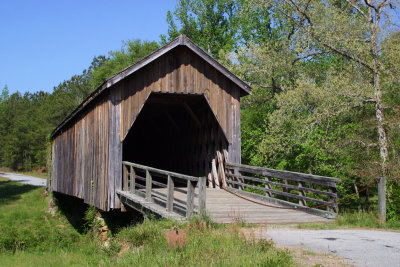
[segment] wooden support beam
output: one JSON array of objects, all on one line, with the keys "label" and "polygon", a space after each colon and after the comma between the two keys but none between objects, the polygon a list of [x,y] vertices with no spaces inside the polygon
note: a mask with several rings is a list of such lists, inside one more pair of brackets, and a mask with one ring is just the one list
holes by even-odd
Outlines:
[{"label": "wooden support beam", "polygon": [[124,191],[128,191],[128,166],[124,165],[123,166],[123,189]]},{"label": "wooden support beam", "polygon": [[[271,190],[272,188],[271,189],[271,184],[269,183],[270,181],[269,177],[265,177],[265,183],[266,181],[265,186],[265,188]],[[273,195],[269,192],[271,191],[265,191],[266,195],[266,196],[273,197]]]},{"label": "wooden support beam", "polygon": [[221,176],[222,187],[225,188],[227,187],[225,175],[223,160],[222,155],[219,150],[218,152],[217,150],[217,155],[219,166],[219,172]]},{"label": "wooden support beam", "polygon": [[189,220],[191,219],[193,215],[194,201],[194,182],[193,182],[189,180],[187,182],[187,195],[186,212],[186,219]]},{"label": "wooden support beam", "polygon": [[200,217],[204,218],[207,214],[206,213],[206,177],[200,177],[198,182],[199,194],[199,200],[198,198],[199,204],[198,202],[199,209],[199,213]]},{"label": "wooden support beam", "polygon": [[215,159],[212,159],[212,172],[214,179],[214,181],[216,188],[220,188],[219,178],[218,175],[216,166],[216,162]]},{"label": "wooden support beam", "polygon": [[152,202],[151,192],[152,188],[152,177],[149,171],[147,169],[146,172],[146,201],[151,202]]},{"label": "wooden support beam", "polygon": [[168,175],[167,182],[167,195],[166,210],[170,212],[174,211],[173,210],[174,192],[174,181],[170,175]]},{"label": "wooden support beam", "polygon": [[[235,167],[234,170],[234,175],[237,181],[238,182],[239,182],[243,184],[244,182],[244,180],[238,177],[242,175],[241,174],[239,170],[239,168]],[[236,185],[238,185],[238,189],[243,190],[244,190],[244,189],[243,185],[239,184]]]},{"label": "wooden support beam", "polygon": [[[305,190],[300,189],[303,187],[305,187],[303,182],[298,182],[299,192],[299,196],[305,197],[306,195],[306,194]],[[299,199],[299,205],[303,206],[307,206],[306,200],[302,199]]]},{"label": "wooden support beam", "polygon": [[131,165],[130,167],[130,192],[135,193],[136,175],[134,168]]},{"label": "wooden support beam", "polygon": [[175,121],[168,111],[165,111],[165,113],[168,119],[171,123],[175,129],[178,134],[180,134],[181,131],[179,127],[176,123]]},{"label": "wooden support beam", "polygon": [[194,121],[197,127],[200,128],[201,126],[201,125],[200,121],[196,115],[192,110],[189,105],[185,102],[184,101],[183,105],[191,117]]}]

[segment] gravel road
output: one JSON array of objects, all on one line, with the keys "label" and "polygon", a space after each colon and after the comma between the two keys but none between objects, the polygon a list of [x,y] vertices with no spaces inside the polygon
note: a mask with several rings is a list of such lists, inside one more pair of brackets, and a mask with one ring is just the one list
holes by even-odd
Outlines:
[{"label": "gravel road", "polygon": [[270,229],[258,234],[268,239],[272,239],[278,245],[286,247],[299,247],[319,252],[336,254],[347,260],[347,263],[357,266],[383,266],[392,267],[400,266],[400,232],[394,232],[374,230],[358,230],[354,229],[336,230],[311,230],[289,229]]},{"label": "gravel road", "polygon": [[10,173],[4,172],[0,172],[0,176],[3,177],[8,178],[14,181],[35,186],[46,186],[46,180],[41,178],[34,177],[20,174]]}]

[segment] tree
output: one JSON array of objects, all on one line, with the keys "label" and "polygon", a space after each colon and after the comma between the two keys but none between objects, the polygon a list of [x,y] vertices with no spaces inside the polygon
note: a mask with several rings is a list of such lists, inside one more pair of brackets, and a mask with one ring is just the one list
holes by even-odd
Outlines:
[{"label": "tree", "polygon": [[235,47],[238,36],[238,1],[230,0],[179,0],[177,6],[173,12],[168,11],[167,16],[167,22],[169,25],[168,36],[161,35],[162,43],[164,43],[175,38],[181,34],[185,34],[197,44],[207,51],[211,55],[217,58],[220,50],[230,51]]},{"label": "tree", "polygon": [[122,48],[116,51],[110,51],[108,59],[104,57],[95,59],[94,62],[88,72],[89,77],[89,81],[91,85],[92,90],[97,88],[99,86],[106,80],[116,73],[131,65],[135,63],[155,50],[160,46],[154,41],[142,41],[136,38],[135,40],[124,42]]},{"label": "tree", "polygon": [[381,173],[378,186],[379,196],[379,215],[382,222],[386,219],[386,190],[387,164],[389,155],[388,150],[388,140],[386,131],[381,81],[382,74],[384,70],[381,58],[383,40],[387,33],[386,25],[390,25],[389,9],[394,8],[397,1],[382,0],[378,1],[365,0],[331,1],[322,1],[314,0],[304,1],[286,0],[282,1],[278,0],[275,7],[287,15],[298,27],[296,35],[304,40],[304,46],[310,51],[328,51],[337,54],[353,64],[369,79],[374,90],[374,96],[364,100],[375,104],[376,127],[379,135],[378,140],[381,162]]}]

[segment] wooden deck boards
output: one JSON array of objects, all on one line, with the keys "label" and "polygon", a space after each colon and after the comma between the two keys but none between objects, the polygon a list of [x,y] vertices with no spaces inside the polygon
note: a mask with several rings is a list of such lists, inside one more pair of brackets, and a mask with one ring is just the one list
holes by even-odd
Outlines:
[{"label": "wooden deck boards", "polygon": [[[230,223],[234,221],[237,221],[249,223],[264,223],[268,224],[273,223],[296,223],[319,222],[328,222],[333,220],[328,219],[301,211],[268,207],[253,203],[238,197],[223,190],[217,189],[207,188],[206,205],[208,214],[214,222],[221,223]],[[180,188],[181,192],[175,191],[174,194],[174,207],[178,207],[181,203],[186,201],[186,194],[182,191],[186,191],[186,188]],[[160,194],[166,194],[166,189],[162,188],[157,189],[153,189],[153,198],[162,203],[166,198]],[[198,211],[198,200],[197,189],[196,187],[195,196],[195,211]],[[166,209],[158,205],[164,213]]]}]

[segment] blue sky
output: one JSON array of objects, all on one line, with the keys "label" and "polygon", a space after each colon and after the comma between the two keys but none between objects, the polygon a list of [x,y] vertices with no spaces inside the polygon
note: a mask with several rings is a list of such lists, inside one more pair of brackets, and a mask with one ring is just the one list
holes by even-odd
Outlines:
[{"label": "blue sky", "polygon": [[27,91],[34,92],[41,90],[51,92],[54,86],[76,74],[80,74],[83,70],[89,66],[94,56],[105,54],[109,51],[120,49],[122,41],[136,38],[159,41],[159,35],[167,32],[166,14],[168,10],[174,10],[176,0],[51,0],[0,0],[0,90],[7,84],[11,94],[17,91],[23,93]]}]

